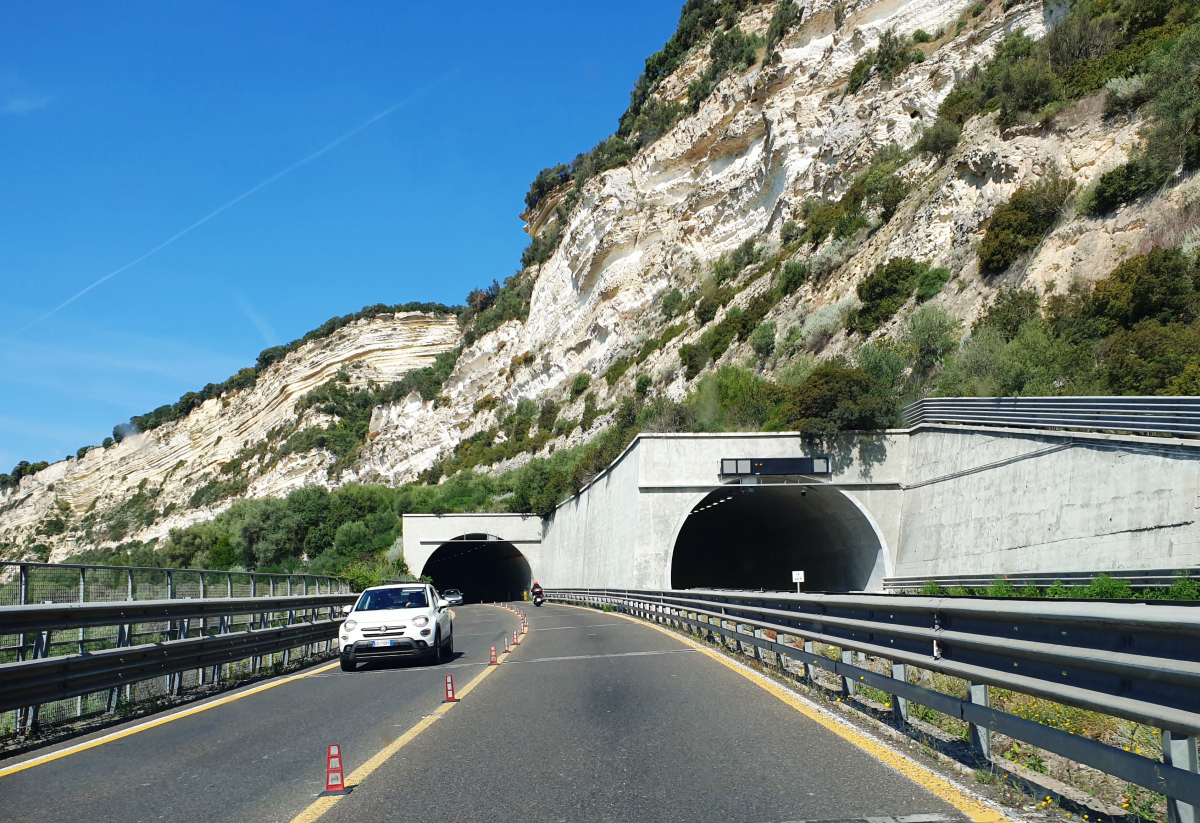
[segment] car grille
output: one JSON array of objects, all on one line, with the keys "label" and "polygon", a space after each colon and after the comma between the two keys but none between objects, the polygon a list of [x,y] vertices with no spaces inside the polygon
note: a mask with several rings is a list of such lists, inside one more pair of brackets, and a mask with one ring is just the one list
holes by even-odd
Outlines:
[{"label": "car grille", "polygon": [[362,634],[364,638],[369,638],[384,637],[392,635],[402,635],[405,628],[405,624],[394,624],[369,627],[363,627]]}]

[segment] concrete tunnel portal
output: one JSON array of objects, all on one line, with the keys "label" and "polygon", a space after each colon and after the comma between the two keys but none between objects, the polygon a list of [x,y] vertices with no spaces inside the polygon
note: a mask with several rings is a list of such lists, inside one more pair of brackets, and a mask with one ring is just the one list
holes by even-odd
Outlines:
[{"label": "concrete tunnel portal", "polygon": [[441,544],[424,564],[421,575],[431,577],[434,587],[441,591],[452,588],[462,591],[465,603],[491,602],[519,599],[532,583],[532,573],[528,561],[514,544],[489,534],[472,533],[459,536]]},{"label": "concrete tunnel portal", "polygon": [[791,571],[805,571],[804,590],[838,592],[866,590],[878,563],[882,574],[883,547],[872,523],[849,497],[837,489],[815,485],[728,485],[709,493],[692,508],[680,528],[673,548],[670,573],[672,589],[711,588],[795,591]]}]

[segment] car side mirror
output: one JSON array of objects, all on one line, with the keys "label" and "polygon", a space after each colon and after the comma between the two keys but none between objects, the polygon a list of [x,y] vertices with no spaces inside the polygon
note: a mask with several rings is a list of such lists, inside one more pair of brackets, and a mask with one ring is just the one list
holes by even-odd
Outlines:
[{"label": "car side mirror", "polygon": [[450,604],[448,600],[443,599],[439,599],[438,602],[437,607],[439,611],[444,610],[449,607]]},{"label": "car side mirror", "polygon": [[343,605],[342,610],[343,614],[350,614],[353,609],[353,604]]}]

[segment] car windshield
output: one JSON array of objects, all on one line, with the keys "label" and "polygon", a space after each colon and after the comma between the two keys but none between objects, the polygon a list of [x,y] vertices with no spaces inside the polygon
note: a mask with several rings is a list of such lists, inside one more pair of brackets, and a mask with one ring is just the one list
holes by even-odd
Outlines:
[{"label": "car windshield", "polygon": [[356,606],[356,611],[365,611],[412,608],[423,608],[428,606],[428,601],[425,590],[421,589],[384,589],[365,592]]},{"label": "car windshield", "polygon": [[450,589],[446,590],[445,594],[450,595],[457,595],[461,593],[459,590],[455,589]]}]

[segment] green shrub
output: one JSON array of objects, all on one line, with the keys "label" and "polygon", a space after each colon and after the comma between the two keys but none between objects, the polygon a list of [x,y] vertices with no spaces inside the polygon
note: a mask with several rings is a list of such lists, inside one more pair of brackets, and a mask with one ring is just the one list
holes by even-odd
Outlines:
[{"label": "green shrub", "polygon": [[869,50],[856,63],[851,72],[847,87],[847,93],[854,94],[866,83],[875,64],[875,54],[873,50]]},{"label": "green shrub", "polygon": [[930,42],[935,38],[924,30],[919,28],[912,33],[912,40],[916,43],[925,43]]},{"label": "green shrub", "polygon": [[596,405],[596,401],[594,392],[588,392],[584,397],[584,407],[580,421],[580,425],[585,431],[590,430],[595,419],[601,412]]},{"label": "green shrub", "polygon": [[585,371],[576,375],[571,384],[571,396],[573,400],[577,398],[587,390],[591,383],[591,375]]},{"label": "green shrub", "polygon": [[749,338],[752,349],[760,360],[765,360],[771,356],[775,348],[776,325],[772,322],[761,322],[754,329]]},{"label": "green shrub", "polygon": [[1200,312],[1200,290],[1197,286],[1200,279],[1200,269],[1177,248],[1159,248],[1121,262],[1110,275],[1096,283],[1086,307],[1086,314],[1099,320],[1101,332],[1111,332],[1118,327],[1130,329],[1143,320],[1154,320],[1162,324],[1194,322]]},{"label": "green shrub", "polygon": [[537,422],[539,431],[551,431],[555,426],[560,409],[557,403],[550,399],[546,399],[543,404],[540,410]]},{"label": "green shrub", "polygon": [[756,246],[755,238],[749,238],[731,253],[723,254],[712,263],[713,279],[718,286],[736,277],[748,266],[761,260],[762,249]]},{"label": "green shrub", "polygon": [[1172,175],[1173,169],[1155,163],[1143,155],[1136,155],[1130,161],[1102,174],[1090,196],[1087,207],[1088,212],[1095,215],[1105,214],[1119,207],[1155,190],[1165,184]]},{"label": "green shrub", "polygon": [[922,306],[912,313],[902,335],[904,344],[912,354],[912,368],[914,377],[922,379],[931,374],[942,361],[944,357],[957,347],[959,336],[959,322],[953,318],[942,308],[933,306]]},{"label": "green shrub", "polygon": [[763,41],[755,35],[747,35],[738,28],[734,27],[727,31],[717,31],[713,36],[710,47],[710,64],[699,78],[691,82],[688,89],[688,101],[691,111],[697,111],[702,103],[721,79],[733,72],[741,71],[753,65],[757,60],[756,49]]},{"label": "green shrub", "polygon": [[795,292],[808,279],[808,268],[804,262],[793,260],[785,264],[778,277],[778,288],[782,294],[789,295]]},{"label": "green shrub", "polygon": [[1015,288],[1010,286],[1001,288],[997,293],[992,303],[974,324],[973,332],[987,327],[995,328],[1006,342],[1015,338],[1020,328],[1024,323],[1040,317],[1040,308],[1038,294],[1031,289]]},{"label": "green shrub", "polygon": [[858,369],[848,369],[834,365],[823,365],[816,368],[799,387],[788,391],[786,398],[772,413],[764,428],[768,430],[793,430],[812,435],[826,435],[841,430],[872,430],[887,426],[896,417],[897,399],[878,396],[872,392],[873,385],[870,376]]},{"label": "green shrub", "polygon": [[941,292],[944,286],[950,279],[951,273],[948,268],[941,267],[928,270],[919,275],[917,282],[916,297],[918,303],[922,303],[932,298]]},{"label": "green shrub", "polygon": [[635,386],[635,393],[644,396],[649,390],[652,384],[651,376],[644,374],[638,376]]},{"label": "green shrub", "polygon": [[912,295],[920,277],[928,271],[928,264],[907,257],[893,259],[881,264],[856,287],[857,293],[863,305],[853,317],[851,323],[851,329],[867,336],[888,321]]},{"label": "green shrub", "polygon": [[787,220],[781,228],[781,242],[786,246],[798,241],[803,233],[794,220]]},{"label": "green shrub", "polygon": [[604,374],[605,381],[610,386],[615,386],[633,364],[633,359],[628,357],[623,357],[613,362]]},{"label": "green shrub", "polygon": [[780,0],[769,24],[765,42],[767,56],[772,55],[776,47],[791,28],[800,23],[803,17],[803,9],[798,6],[794,0]]},{"label": "green shrub", "polygon": [[648,98],[633,123],[631,130],[639,146],[647,146],[654,142],[669,131],[680,120],[688,114],[688,108],[685,104],[674,101],[665,101],[653,96]]},{"label": "green shrub", "polygon": [[916,151],[932,153],[943,159],[956,148],[961,136],[961,130],[954,122],[940,116],[932,126],[924,131],[916,144]]},{"label": "green shrub", "polygon": [[1049,175],[1046,179],[1034,185],[1018,189],[1008,203],[998,206],[993,214],[980,247],[979,256],[981,268],[994,273],[1003,272],[1018,257],[1033,250],[1054,224],[1070,193],[1071,185],[1056,175]]},{"label": "green shrub", "polygon": [[740,307],[734,306],[727,310],[726,314],[722,321],[702,335],[701,342],[713,360],[719,359],[724,353],[735,338],[739,337],[745,328],[745,320],[743,311]]},{"label": "green shrub", "polygon": [[702,341],[695,344],[685,344],[679,348],[679,358],[685,369],[685,376],[688,381],[693,380],[703,369],[707,364],[711,355],[706,345]]},{"label": "green shrub", "polygon": [[666,318],[670,319],[678,315],[683,305],[683,295],[677,287],[664,296],[661,302],[661,311]]},{"label": "green shrub", "polygon": [[907,36],[899,33],[893,27],[882,32],[876,51],[876,65],[883,80],[891,80],[912,62],[925,59],[923,53],[913,48],[911,39]]}]

